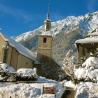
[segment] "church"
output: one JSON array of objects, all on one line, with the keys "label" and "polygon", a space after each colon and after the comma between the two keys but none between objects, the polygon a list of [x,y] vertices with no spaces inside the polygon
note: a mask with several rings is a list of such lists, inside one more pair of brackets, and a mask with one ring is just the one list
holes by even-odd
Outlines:
[{"label": "church", "polygon": [[39,74],[48,78],[55,79],[53,80],[58,80],[64,78],[65,76],[65,72],[61,69],[60,65],[59,65],[54,61],[53,56],[53,48],[54,38],[53,33],[55,33],[51,31],[52,26],[49,11],[46,18],[46,20],[44,22],[44,30],[39,32],[41,32],[41,33],[38,37],[38,42],[37,55],[37,59],[39,63],[40,64],[34,66],[37,68]]},{"label": "church", "polygon": [[53,41],[53,37],[51,31],[51,22],[49,14],[49,12],[46,19],[44,22],[44,30],[40,32],[42,33],[38,36],[38,46],[37,53],[37,57],[40,62],[44,62],[42,61],[46,62],[44,61],[49,62],[49,59],[47,58],[52,58],[52,49]]},{"label": "church", "polygon": [[41,32],[41,33],[38,37],[38,44],[37,51],[36,55],[30,50],[25,47],[21,44],[12,39],[7,37],[1,33],[0,34],[0,63],[6,63],[14,67],[16,70],[20,68],[33,68],[33,67],[37,68],[38,75],[45,76],[45,77],[57,80],[62,79],[60,78],[64,77],[65,73],[61,68],[53,59],[53,43],[54,39],[53,36],[53,32],[51,30],[51,26],[52,28],[51,23],[50,14],[48,13],[45,21],[44,22],[44,30],[39,32]]},{"label": "church", "polygon": [[16,69],[23,68],[32,68],[36,59],[34,55],[30,50],[26,48],[22,45],[14,40],[10,38],[9,38],[3,34],[1,32],[0,35],[0,63],[6,63],[12,66]]}]

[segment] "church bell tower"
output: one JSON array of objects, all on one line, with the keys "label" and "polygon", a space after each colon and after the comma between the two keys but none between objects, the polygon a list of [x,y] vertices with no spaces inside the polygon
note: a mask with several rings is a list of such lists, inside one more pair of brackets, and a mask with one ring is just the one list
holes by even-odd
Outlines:
[{"label": "church bell tower", "polygon": [[46,20],[44,22],[45,31],[49,31],[51,28],[51,22],[50,17],[50,13],[48,12]]},{"label": "church bell tower", "polygon": [[48,13],[45,21],[44,22],[44,30],[40,32],[42,33],[38,36],[38,43],[37,56],[39,61],[42,62],[47,62],[47,64],[50,60],[51,57],[52,59],[52,49],[53,39],[51,31],[51,23],[49,10],[48,8]]}]

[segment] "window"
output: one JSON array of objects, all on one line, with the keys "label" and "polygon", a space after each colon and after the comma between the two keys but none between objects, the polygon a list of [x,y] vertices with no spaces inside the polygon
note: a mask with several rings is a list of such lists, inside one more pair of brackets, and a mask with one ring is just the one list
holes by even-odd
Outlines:
[{"label": "window", "polygon": [[47,38],[43,38],[43,43],[46,43],[47,42]]},{"label": "window", "polygon": [[8,52],[8,48],[4,48],[4,55],[3,62],[6,63],[7,61]]}]

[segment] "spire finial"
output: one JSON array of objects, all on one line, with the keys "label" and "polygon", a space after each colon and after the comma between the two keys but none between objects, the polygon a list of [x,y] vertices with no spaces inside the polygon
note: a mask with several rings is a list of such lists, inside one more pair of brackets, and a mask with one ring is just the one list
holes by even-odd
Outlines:
[{"label": "spire finial", "polygon": [[[50,14],[50,2],[48,2],[48,11],[46,19],[44,22],[45,30],[48,31],[51,29],[51,25]],[[47,0],[49,1],[51,0]]]},{"label": "spire finial", "polygon": [[48,8],[47,19],[50,19],[50,0],[48,0]]}]

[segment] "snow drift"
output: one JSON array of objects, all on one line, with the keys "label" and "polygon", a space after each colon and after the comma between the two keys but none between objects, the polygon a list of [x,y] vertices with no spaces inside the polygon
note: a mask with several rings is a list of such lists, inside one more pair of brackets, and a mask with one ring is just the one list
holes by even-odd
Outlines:
[{"label": "snow drift", "polygon": [[86,83],[83,82],[77,85],[76,97],[74,98],[98,98],[98,84],[90,82],[84,82]]},{"label": "snow drift", "polygon": [[17,75],[23,77],[36,77],[37,78],[36,68],[30,69],[32,68],[22,68],[17,70]]},{"label": "snow drift", "polygon": [[84,79],[85,80],[89,80],[93,81],[98,82],[98,58],[96,57],[90,57],[81,65],[83,66],[77,69],[76,68],[74,72],[76,77],[78,80]]},{"label": "snow drift", "polygon": [[[20,83],[16,84],[12,83],[0,83],[0,98],[61,98],[62,95],[64,91],[64,88],[62,84],[58,82],[52,82],[54,83],[48,81],[50,80],[47,79],[45,79],[49,82],[45,83],[44,82],[42,83],[28,83],[30,84],[24,83]],[[44,86],[49,87],[54,86],[56,89],[56,93],[54,94],[43,93],[43,87],[46,87]]]}]

